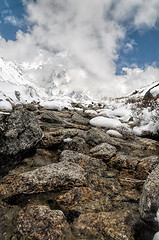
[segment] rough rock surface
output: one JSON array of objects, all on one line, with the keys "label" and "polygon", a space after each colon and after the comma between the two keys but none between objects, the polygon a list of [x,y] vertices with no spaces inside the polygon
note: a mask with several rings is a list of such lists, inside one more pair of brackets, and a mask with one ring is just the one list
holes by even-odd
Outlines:
[{"label": "rough rock surface", "polygon": [[82,236],[86,236],[90,239],[106,239],[125,240],[125,239],[134,240],[133,236],[132,238],[132,231],[131,227],[133,224],[133,218],[132,213],[128,212],[102,212],[98,213],[89,213],[80,215],[80,216],[74,223],[74,231],[76,236],[83,234],[82,235]]},{"label": "rough rock surface", "polygon": [[10,168],[13,164],[14,166],[30,151],[41,139],[43,134],[41,129],[33,113],[30,112],[26,110],[20,109],[22,110],[17,110],[13,112],[9,115],[4,115],[0,117],[0,174],[2,174],[7,171],[8,171],[9,166]]},{"label": "rough rock surface", "polygon": [[52,111],[49,111],[42,113],[39,118],[40,118],[41,121],[51,123],[63,123],[62,119],[54,112]]},{"label": "rough rock surface", "polygon": [[157,230],[159,230],[159,218],[157,221],[157,212],[159,208],[159,164],[151,173],[148,177],[143,187],[143,190],[140,201],[140,215],[142,219],[143,220],[148,224],[155,228]]},{"label": "rough rock surface", "polygon": [[45,206],[38,206],[34,205],[32,206],[27,206],[24,210],[20,211],[19,216],[17,222],[17,231],[25,238],[23,239],[28,239],[32,240],[33,239],[42,240],[46,239],[55,240],[62,240],[64,235],[68,237],[70,236],[70,232],[69,225],[66,220],[66,218],[61,210],[50,210],[49,207]]},{"label": "rough rock surface", "polygon": [[55,163],[39,168],[36,169],[32,171],[23,173],[24,174],[10,176],[5,180],[5,184],[2,184],[0,191],[1,195],[8,197],[9,197],[20,194],[30,194],[48,191],[54,191],[61,188],[62,189],[68,189],[73,186],[80,186],[86,184],[85,172],[79,165],[69,162],[64,162],[60,163]]},{"label": "rough rock surface", "polygon": [[100,144],[91,149],[90,152],[94,158],[95,157],[100,158],[104,160],[105,161],[109,160],[109,159],[115,155],[117,151],[115,147],[107,143],[103,143],[101,144]]},{"label": "rough rock surface", "polygon": [[[5,240],[43,239],[88,240],[152,240],[155,232],[159,230],[157,222],[154,220],[158,207],[158,189],[159,143],[151,139],[137,137],[127,132],[121,130],[122,138],[110,137],[106,132],[108,129],[96,127],[91,127],[88,123],[92,116],[85,113],[86,108],[80,106],[80,111],[63,109],[62,111],[49,111],[33,105],[28,113],[27,106],[16,108],[17,110],[10,115],[1,117],[0,125],[1,139],[7,133],[9,137],[4,137],[7,142],[7,146],[2,140],[0,150],[5,150],[7,154],[15,152],[14,157],[10,158],[6,155],[7,163],[14,163],[14,169],[8,168],[9,173],[3,171],[4,175],[0,180],[0,239]],[[38,136],[37,141],[35,141],[35,136]],[[17,145],[21,149],[17,151]],[[32,154],[28,155],[30,150]],[[99,110],[96,106],[95,110]],[[40,130],[39,124],[43,132]],[[44,135],[41,140],[42,133]],[[25,144],[26,148],[22,148]],[[23,141],[21,136],[24,136]],[[34,151],[31,150],[34,146]]]}]

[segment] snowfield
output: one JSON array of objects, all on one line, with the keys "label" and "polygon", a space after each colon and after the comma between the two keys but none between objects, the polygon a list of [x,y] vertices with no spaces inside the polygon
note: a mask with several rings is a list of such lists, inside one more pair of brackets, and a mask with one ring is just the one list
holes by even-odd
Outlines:
[{"label": "snowfield", "polygon": [[[73,108],[71,104],[72,102],[81,103],[85,108],[85,113],[94,116],[90,121],[90,125],[106,128],[108,134],[118,137],[122,137],[122,131],[127,131],[139,136],[154,135],[159,134],[159,83],[155,82],[150,85],[134,91],[131,95],[116,99],[106,98],[103,100],[98,101],[90,98],[89,94],[78,92],[73,92],[67,95],[58,89],[58,95],[57,92],[57,76],[55,79],[55,83],[51,82],[52,85],[51,90],[51,96],[49,90],[46,91],[45,85],[41,86],[37,84],[34,80],[29,77],[14,63],[8,62],[1,58],[0,59],[0,114],[12,111],[13,107],[18,104],[25,104],[35,102],[50,110],[56,110],[60,111],[64,108],[73,109],[83,111],[83,108]],[[62,77],[59,87],[65,88],[68,79],[66,79],[67,73],[65,72],[61,75],[56,72],[58,78]],[[55,90],[53,86],[56,82]]]}]

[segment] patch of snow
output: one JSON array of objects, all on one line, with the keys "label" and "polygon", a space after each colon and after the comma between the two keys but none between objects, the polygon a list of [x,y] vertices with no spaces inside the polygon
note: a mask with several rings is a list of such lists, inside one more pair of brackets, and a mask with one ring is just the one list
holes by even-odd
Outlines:
[{"label": "patch of snow", "polygon": [[123,125],[118,119],[114,119],[108,118],[101,116],[97,116],[99,117],[96,117],[90,120],[90,124],[93,126],[103,127],[108,128],[119,128],[123,126]]},{"label": "patch of snow", "polygon": [[111,136],[115,137],[119,137],[119,138],[123,137],[122,134],[121,135],[118,131],[114,130],[108,130],[106,133]]},{"label": "patch of snow", "polygon": [[41,100],[40,105],[49,110],[56,110],[61,111],[64,106],[61,105],[63,104],[59,101],[42,101]]},{"label": "patch of snow", "polygon": [[99,114],[99,115],[107,117],[110,116],[111,118],[112,114],[112,110],[110,109],[100,109],[102,110],[98,110]]},{"label": "patch of snow", "polygon": [[0,114],[10,115],[9,114],[11,113],[7,112],[1,112],[0,110]]},{"label": "patch of snow", "polygon": [[159,208],[156,213],[155,221],[159,223]]},{"label": "patch of snow", "polygon": [[159,86],[157,86],[153,88],[150,92],[154,98],[155,97],[158,95],[159,95]]},{"label": "patch of snow", "polygon": [[85,110],[86,115],[87,114],[91,114],[98,115],[98,113],[94,110]]},{"label": "patch of snow", "polygon": [[128,121],[131,117],[132,115],[131,110],[124,107],[120,108],[118,108],[112,111],[112,115],[115,117],[117,117],[122,120],[124,121]]},{"label": "patch of snow", "polygon": [[83,108],[80,108],[76,107],[72,109],[75,109],[73,110],[79,111],[83,111]]},{"label": "patch of snow", "polygon": [[156,233],[153,238],[153,240],[159,240],[159,232],[156,232]]},{"label": "patch of snow", "polygon": [[67,138],[63,140],[65,143],[71,142],[73,140],[71,138]]},{"label": "patch of snow", "polygon": [[154,123],[153,121],[150,121],[148,124],[134,127],[132,131],[133,133],[134,134],[138,136],[140,136],[145,132],[150,132],[154,134],[158,131],[159,131],[159,124],[158,122]]},{"label": "patch of snow", "polygon": [[4,99],[3,101],[0,101],[0,109],[3,110],[8,111],[12,111],[12,106],[10,102]]}]

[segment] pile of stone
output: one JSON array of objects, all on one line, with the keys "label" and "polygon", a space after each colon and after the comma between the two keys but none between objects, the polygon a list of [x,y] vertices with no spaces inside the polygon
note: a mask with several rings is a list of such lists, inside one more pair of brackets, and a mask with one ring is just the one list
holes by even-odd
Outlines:
[{"label": "pile of stone", "polygon": [[0,115],[0,172],[1,176],[0,185],[0,239],[9,240],[35,239],[44,240],[81,240],[95,239],[102,240],[152,240],[155,233],[159,231],[159,145],[157,141],[145,138],[140,138],[123,131],[120,137],[112,137],[107,134],[108,129],[97,127],[92,127],[89,123],[92,115],[85,112],[65,109],[61,111],[51,111],[40,108],[27,109],[22,107],[7,115]]}]

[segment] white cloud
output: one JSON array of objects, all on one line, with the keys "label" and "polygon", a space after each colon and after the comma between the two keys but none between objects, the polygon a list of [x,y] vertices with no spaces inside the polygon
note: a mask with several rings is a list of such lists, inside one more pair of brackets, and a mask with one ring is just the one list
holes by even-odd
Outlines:
[{"label": "white cloud", "polygon": [[[124,72],[125,70],[125,75],[123,76],[118,76],[119,82],[121,78],[124,82],[124,84],[126,87],[125,91],[126,90],[125,94],[127,92],[129,93],[134,91],[134,90],[142,87],[148,85],[153,82],[158,81],[159,77],[159,68],[157,68],[153,66],[149,66],[144,69],[139,68],[137,67],[132,69],[130,68],[123,68]],[[132,84],[129,84],[130,83]]]},{"label": "white cloud", "polygon": [[[68,88],[76,90],[85,90],[89,89],[95,96],[100,95],[120,95],[125,93],[136,85],[140,85],[137,78],[132,79],[128,69],[125,77],[115,77],[115,64],[114,62],[117,58],[117,50],[120,48],[119,41],[125,38],[127,27],[133,27],[139,29],[145,27],[153,27],[159,17],[159,4],[158,0],[151,0],[151,2],[147,0],[95,0],[46,0],[30,1],[24,0],[27,8],[27,20],[32,26],[28,33],[23,33],[19,31],[15,42],[11,41],[6,42],[4,39],[0,38],[0,49],[1,55],[10,60],[14,60],[24,62],[28,61],[32,63],[40,64],[42,62],[47,62],[47,72],[41,73],[41,81],[47,78],[52,71],[52,65],[56,65],[63,64],[68,71],[72,80]],[[124,48],[128,50],[133,50],[135,43],[131,39]],[[132,75],[136,74],[136,70],[132,70]],[[128,24],[121,24],[127,20]],[[151,68],[150,72],[156,76]],[[144,77],[142,81],[148,81]]]},{"label": "white cloud", "polygon": [[19,20],[12,15],[4,17],[4,21],[5,23],[9,23],[15,26],[19,26]]},{"label": "white cloud", "polygon": [[7,0],[4,0],[4,2],[7,8],[9,8],[9,5]]}]

